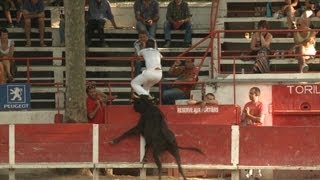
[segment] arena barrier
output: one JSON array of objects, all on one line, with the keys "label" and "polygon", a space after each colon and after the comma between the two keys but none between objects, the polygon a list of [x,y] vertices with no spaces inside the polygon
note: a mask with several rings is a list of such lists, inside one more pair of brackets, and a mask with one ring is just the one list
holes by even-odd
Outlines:
[{"label": "arena barrier", "polygon": [[[239,173],[240,169],[272,169],[295,170],[320,170],[320,158],[318,152],[320,149],[320,127],[245,127],[222,125],[169,124],[170,128],[174,131],[179,145],[184,146],[197,146],[207,155],[205,156],[192,152],[181,150],[181,158],[184,169],[226,169],[232,171],[232,179],[239,179]],[[116,124],[99,125],[87,124],[54,124],[14,125],[0,125],[0,168],[5,169],[10,169],[10,178],[14,180],[14,169],[25,168],[142,168],[140,161],[144,147],[145,146],[141,146],[141,139],[137,136],[126,139],[116,145],[110,145],[109,141],[129,128],[134,122],[127,125],[114,123]],[[162,158],[164,168],[176,168],[176,165],[171,156],[164,154]],[[149,154],[149,162],[143,167],[150,168],[155,168],[152,158]]]},{"label": "arena barrier", "polygon": [[273,125],[280,126],[320,126],[320,95],[320,84],[288,84],[286,85],[272,85],[272,105]]}]

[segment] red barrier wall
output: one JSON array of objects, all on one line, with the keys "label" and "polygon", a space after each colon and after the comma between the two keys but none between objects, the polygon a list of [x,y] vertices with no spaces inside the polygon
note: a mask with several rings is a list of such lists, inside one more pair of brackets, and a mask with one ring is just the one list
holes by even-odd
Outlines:
[{"label": "red barrier wall", "polygon": [[210,106],[206,106],[207,110],[205,109],[204,108],[204,112],[199,112],[200,108],[200,106],[193,106],[189,105],[187,106],[162,106],[161,109],[165,115],[168,120],[168,123],[177,124],[206,124],[225,125],[229,125],[236,124],[240,119],[240,106],[228,105]]},{"label": "red barrier wall", "polygon": [[0,163],[8,163],[9,161],[9,151],[8,153],[9,149],[9,126],[7,125],[0,125]]},{"label": "red barrier wall", "polygon": [[320,127],[257,127],[240,127],[240,152],[239,156],[240,158],[239,165],[266,166],[318,166],[320,163],[320,156],[319,152],[320,146]]},{"label": "red barrier wall", "polygon": [[[196,147],[202,150],[206,155],[204,156],[196,152],[191,151],[187,150],[180,150],[181,159],[183,164],[212,164],[231,165],[231,126],[207,125],[190,125],[178,124],[180,125],[171,124],[170,129],[175,133],[177,140],[179,146],[191,146]],[[176,162],[168,152],[164,157],[164,162]]]},{"label": "red barrier wall", "polygon": [[[102,162],[140,162],[140,138],[137,134],[137,136],[132,136],[125,139],[118,144],[116,144],[112,145],[108,143],[113,139],[119,136],[126,131],[135,126],[135,123],[121,124],[117,124],[116,120],[112,125],[98,125],[100,126],[99,131],[99,161]],[[118,122],[121,123],[123,122]]]},{"label": "red barrier wall", "polygon": [[273,108],[272,112],[273,116],[273,125],[284,126],[320,126],[320,120],[319,122],[320,116],[320,84],[302,84],[304,85],[298,84],[300,85],[272,85],[272,104]]},{"label": "red barrier wall", "polygon": [[[200,112],[201,110],[200,106],[186,106],[164,105],[159,107],[164,114],[169,124],[209,124],[224,125],[228,125],[235,124],[240,121],[240,115],[241,111],[239,106],[229,105],[210,106],[206,106],[207,112]],[[137,122],[139,118],[139,114],[134,111],[132,106],[125,106],[108,106],[107,109],[108,113],[107,114],[107,118],[106,122],[111,124],[116,121],[117,124],[125,124],[133,122]]]},{"label": "red barrier wall", "polygon": [[31,124],[29,125],[16,125],[15,134],[16,143],[15,150],[16,150],[15,157],[17,163],[28,162],[92,162],[92,124],[53,124],[41,125]]}]

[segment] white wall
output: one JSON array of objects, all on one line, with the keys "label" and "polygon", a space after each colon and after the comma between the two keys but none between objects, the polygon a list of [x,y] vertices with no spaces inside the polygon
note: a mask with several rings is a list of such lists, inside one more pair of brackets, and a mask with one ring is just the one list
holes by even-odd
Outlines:
[{"label": "white wall", "polygon": [[54,123],[54,117],[57,112],[58,111],[53,110],[43,111],[38,110],[40,111],[1,111],[0,114],[0,124],[41,124]]},{"label": "white wall", "polygon": [[[235,87],[236,95],[235,93],[236,99],[235,103],[240,106],[242,111],[245,104],[249,101],[249,97],[248,96],[250,88],[254,86],[258,87],[261,91],[260,100],[264,105],[264,107],[266,111],[266,117],[264,125],[268,126],[272,125],[272,115],[268,112],[270,112],[269,106],[272,102],[272,85],[270,84],[264,85],[266,84],[256,84],[258,83],[246,84],[242,83],[240,84],[236,84],[236,89]],[[217,84],[217,90],[211,86],[207,86],[206,88],[206,92],[213,92],[215,95],[220,104],[233,104],[234,102],[234,91],[233,84]]]}]

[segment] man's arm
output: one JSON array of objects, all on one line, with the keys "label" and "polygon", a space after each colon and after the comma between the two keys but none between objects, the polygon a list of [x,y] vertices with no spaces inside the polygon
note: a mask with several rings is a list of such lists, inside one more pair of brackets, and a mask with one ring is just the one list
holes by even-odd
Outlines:
[{"label": "man's arm", "polygon": [[265,115],[261,112],[259,116],[255,116],[250,113],[250,109],[248,106],[245,110],[244,108],[243,114],[242,112],[241,120],[249,120],[253,122],[254,123],[263,123],[264,121]]},{"label": "man's arm", "polygon": [[101,107],[101,104],[99,100],[97,100],[96,103],[96,105],[92,111],[89,107],[87,107],[88,109],[88,117],[89,119],[93,119],[96,115],[98,111]]},{"label": "man's arm", "polygon": [[170,2],[167,8],[166,18],[168,22],[169,21],[171,23],[175,22],[174,21],[173,17],[172,19],[173,11],[172,13],[173,9],[173,5],[175,5],[171,2]]}]

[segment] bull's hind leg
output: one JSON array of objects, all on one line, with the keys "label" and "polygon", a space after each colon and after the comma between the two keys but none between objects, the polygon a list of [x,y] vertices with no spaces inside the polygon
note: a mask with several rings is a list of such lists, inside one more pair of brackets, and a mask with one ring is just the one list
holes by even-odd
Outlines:
[{"label": "bull's hind leg", "polygon": [[158,174],[159,180],[161,180],[161,175],[162,165],[159,157],[160,153],[157,151],[153,150],[153,157],[158,169]]},{"label": "bull's hind leg", "polygon": [[178,169],[184,180],[187,180],[186,176],[184,174],[183,170],[181,166],[181,161],[179,152],[178,147],[174,148],[168,150],[170,154],[174,157],[177,163],[178,167]]}]

